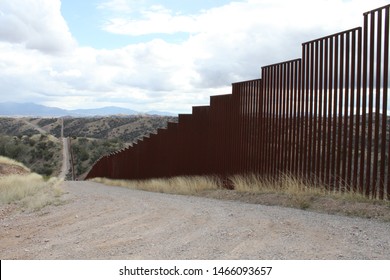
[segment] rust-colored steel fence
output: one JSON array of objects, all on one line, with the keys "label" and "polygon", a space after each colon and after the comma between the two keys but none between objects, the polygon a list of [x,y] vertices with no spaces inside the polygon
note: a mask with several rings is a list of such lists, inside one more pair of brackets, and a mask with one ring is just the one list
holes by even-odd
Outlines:
[{"label": "rust-colored steel fence", "polygon": [[236,174],[255,173],[267,178],[274,178],[285,173],[324,184],[334,191],[354,190],[373,198],[390,199],[390,119],[388,115],[389,57],[389,5],[364,13],[363,26],[307,42],[302,44],[302,58],[262,67],[261,78],[232,84],[232,94],[210,97],[210,106],[194,106],[191,114],[179,114],[178,123],[169,123],[167,129],[159,129],[157,133],[144,138],[128,148],[100,158],[89,172],[86,178],[101,177],[128,179],[140,179],[186,175],[216,175],[224,177]]}]

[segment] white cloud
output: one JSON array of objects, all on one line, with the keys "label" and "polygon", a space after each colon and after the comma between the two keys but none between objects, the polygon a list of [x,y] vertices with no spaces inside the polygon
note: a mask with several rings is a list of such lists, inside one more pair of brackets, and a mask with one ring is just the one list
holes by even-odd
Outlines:
[{"label": "white cloud", "polygon": [[[77,46],[60,12],[60,0],[0,0],[0,97],[2,101],[32,101],[67,108],[84,108],[108,105],[119,105],[141,111],[156,110],[179,112],[190,112],[193,105],[208,105],[210,95],[230,93],[230,83],[260,77],[260,66],[300,57],[302,42],[361,25],[363,21],[362,12],[384,5],[386,1],[374,0],[370,1],[356,0],[347,1],[337,0],[324,0],[314,1],[250,0],[237,2],[189,15],[181,14],[161,6],[148,7],[138,1],[113,0],[102,3],[98,7],[110,12],[112,16],[104,27],[107,31],[130,36],[161,33],[168,34],[187,33],[188,37],[179,43],[172,43],[158,39],[111,50],[103,50]],[[140,19],[134,11],[139,5],[143,6]]]},{"label": "white cloud", "polygon": [[61,15],[60,8],[61,4],[59,0],[15,0],[11,1],[0,1],[0,41],[23,45],[29,49],[35,49],[47,53],[56,53],[74,48],[76,44],[70,33],[66,23]]},{"label": "white cloud", "polygon": [[[231,34],[240,31],[245,31],[255,26],[264,28],[279,29],[292,29],[307,30],[315,27],[325,29],[340,27],[351,24],[351,17],[358,20],[364,11],[386,4],[386,1],[376,1],[354,0],[349,1],[337,0],[298,0],[294,1],[278,0],[248,0],[232,2],[226,5],[208,10],[204,10],[196,14],[184,14],[170,10],[161,5],[152,5],[148,7],[140,7],[140,10],[135,10],[130,14],[125,15],[120,13],[108,19],[102,28],[109,32],[133,36],[162,33],[171,34],[179,32],[196,33],[226,33]],[[125,2],[117,0],[108,1],[112,6],[121,7],[117,2]]]},{"label": "white cloud", "polygon": [[141,11],[142,19],[127,19],[122,17],[109,19],[102,28],[106,31],[118,34],[135,36],[147,34],[153,34],[160,33],[171,34],[179,32],[199,32],[197,25],[196,18],[191,16],[176,15],[170,10],[163,7],[164,6],[156,5],[158,6],[153,6],[146,10]]},{"label": "white cloud", "polygon": [[[162,34],[189,33],[189,39],[175,48],[157,50],[172,61],[177,60],[171,55],[180,49],[192,58],[186,60],[191,69],[189,72],[192,78],[186,80],[195,87],[205,88],[222,86],[238,80],[255,78],[260,71],[260,67],[265,65],[299,57],[301,53],[300,46],[302,42],[354,27],[362,24],[362,13],[367,10],[384,5],[386,1],[375,1],[369,2],[362,0],[347,1],[337,0],[321,0],[317,1],[307,0],[288,1],[282,0],[246,0],[248,1],[232,2],[224,6],[188,15],[180,14],[160,6],[152,6],[147,9],[142,10],[140,14],[134,13],[126,16],[114,17],[107,21],[103,28],[111,33],[133,36],[153,34]],[[179,67],[172,71],[179,72],[183,67]],[[153,72],[161,77],[162,73]]]}]

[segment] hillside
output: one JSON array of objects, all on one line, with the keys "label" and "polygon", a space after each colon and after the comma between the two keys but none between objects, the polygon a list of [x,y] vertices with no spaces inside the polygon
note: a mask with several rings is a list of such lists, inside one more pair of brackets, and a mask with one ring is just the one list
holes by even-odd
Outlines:
[{"label": "hillside", "polygon": [[25,120],[27,119],[19,118],[8,118],[10,117],[5,118],[1,117],[0,120],[0,135],[17,136],[21,136],[26,135],[30,136],[39,133],[39,131],[30,124],[26,123]]},{"label": "hillside", "polygon": [[[148,134],[155,133],[158,128],[166,127],[167,122],[173,122],[178,121],[176,117],[145,116],[144,116],[132,116],[128,117],[107,117],[85,118],[69,118],[64,120],[64,137],[84,137],[102,139],[118,139],[126,143],[133,143],[138,139]],[[59,127],[58,127],[50,132],[59,137]]]},{"label": "hillside", "polygon": [[57,175],[61,167],[62,160],[62,156],[61,152],[62,148],[60,141],[52,136],[38,133],[31,135],[16,136],[6,135],[0,135],[0,155],[16,160],[22,163],[32,170],[32,171],[42,175],[49,176]]},{"label": "hillside", "polygon": [[62,157],[60,140],[63,122],[63,136],[71,138],[71,144],[74,162],[74,168],[76,177],[81,176],[97,159],[103,155],[120,149],[151,133],[155,133],[158,128],[163,128],[167,126],[167,122],[173,122],[177,121],[177,117],[157,116],[138,116],[78,118],[0,118],[0,155],[6,156],[17,160],[23,163],[33,171],[40,174],[50,176],[58,174],[60,170]]},{"label": "hillside", "polygon": [[117,116],[113,117],[74,118],[69,117],[64,119],[60,118],[0,118],[0,134],[15,136],[32,135],[41,132],[36,129],[38,127],[58,138],[61,137],[61,125],[63,119],[64,125],[64,137],[84,137],[100,139],[119,139],[124,142],[129,144],[144,136],[155,132],[159,128],[166,127],[167,122],[176,122],[178,117],[162,116],[151,116],[147,115],[143,116],[131,116],[121,117]]}]

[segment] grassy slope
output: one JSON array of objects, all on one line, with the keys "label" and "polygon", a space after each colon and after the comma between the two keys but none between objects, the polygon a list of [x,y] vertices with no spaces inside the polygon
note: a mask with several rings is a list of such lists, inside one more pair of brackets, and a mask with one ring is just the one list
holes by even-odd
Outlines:
[{"label": "grassy slope", "polygon": [[[24,209],[35,211],[44,208],[45,206],[54,204],[56,205],[62,203],[60,198],[62,191],[59,187],[61,181],[54,177],[49,180],[45,180],[42,176],[35,173],[31,173],[27,167],[20,163],[5,157],[0,157],[0,165],[10,167],[8,168],[3,168],[8,171],[0,173],[0,206],[10,205],[11,204]],[[25,172],[23,174],[19,174],[19,172],[14,173],[13,171],[18,170],[12,167],[22,168]]]}]

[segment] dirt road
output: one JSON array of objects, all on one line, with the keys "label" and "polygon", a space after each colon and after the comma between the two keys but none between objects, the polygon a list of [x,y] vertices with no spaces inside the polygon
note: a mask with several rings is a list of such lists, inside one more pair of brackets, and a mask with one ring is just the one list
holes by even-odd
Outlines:
[{"label": "dirt road", "polygon": [[46,207],[41,212],[8,214],[3,211],[0,221],[0,259],[7,259],[390,259],[390,223],[386,223],[364,219],[322,214],[288,208],[264,206],[233,201],[224,201],[205,198],[164,194],[130,190],[117,187],[110,187],[90,182],[65,182],[63,188],[68,193],[63,196],[67,202],[63,205]]},{"label": "dirt road", "polygon": [[48,132],[38,125],[31,122],[24,118],[21,118],[21,119],[24,123],[28,125],[32,128],[36,130],[40,133],[47,136]]},{"label": "dirt road", "polygon": [[63,159],[61,171],[58,177],[61,178],[65,178],[71,166],[70,161],[70,155],[69,150],[70,150],[68,138],[61,138],[62,142],[62,147]]}]

